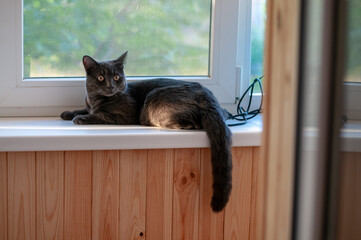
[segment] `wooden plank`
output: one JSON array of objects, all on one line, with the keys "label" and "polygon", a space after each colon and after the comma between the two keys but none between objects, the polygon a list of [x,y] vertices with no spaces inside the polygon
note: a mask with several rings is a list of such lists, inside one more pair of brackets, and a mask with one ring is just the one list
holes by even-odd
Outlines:
[{"label": "wooden plank", "polygon": [[344,152],[340,161],[341,168],[339,186],[339,196],[338,211],[337,234],[338,239],[361,239],[361,205],[360,207],[361,199],[361,152],[354,153],[350,152]]},{"label": "wooden plank", "polygon": [[63,227],[64,183],[64,152],[36,152],[36,195],[37,203],[36,201],[37,211],[37,239],[63,239]]},{"label": "wooden plank", "polygon": [[118,239],[118,220],[119,198],[119,151],[93,151],[93,180],[92,178],[93,185],[92,212],[92,239]]},{"label": "wooden plank", "polygon": [[238,147],[232,149],[233,160],[232,183],[232,191],[229,202],[226,207],[225,212],[225,216],[224,239],[234,240],[239,239],[249,239],[250,219],[251,198],[252,176],[253,148],[249,147],[243,148]]},{"label": "wooden plank", "polygon": [[263,203],[263,199],[265,195],[264,183],[265,177],[265,164],[261,162],[260,155],[260,147],[253,147],[253,156],[252,175],[251,198],[251,205],[250,228],[250,235],[249,239],[262,239],[264,214],[263,207],[264,207]]},{"label": "wooden plank", "polygon": [[7,183],[8,185],[7,174],[7,153],[5,152],[0,152],[0,239],[2,239],[6,240],[7,238],[7,228],[8,228],[7,224],[8,218],[7,220],[8,212],[8,201],[7,203],[8,192]]},{"label": "wooden plank", "polygon": [[8,155],[8,224],[8,239],[36,239],[36,226],[35,211],[36,207],[35,200],[35,152],[9,152]]},{"label": "wooden plank", "polygon": [[158,149],[156,150],[148,150],[147,196],[147,214],[146,219],[147,239],[167,240],[172,238],[172,219],[173,175],[174,149]]},{"label": "wooden plank", "polygon": [[224,209],[221,213],[214,213],[211,208],[210,204],[213,191],[212,188],[213,179],[212,175],[211,156],[210,148],[201,149],[201,154],[200,159],[201,163],[200,186],[200,196],[199,229],[199,240],[223,240]]},{"label": "wooden plank", "polygon": [[199,196],[200,178],[200,149],[175,149],[174,177],[173,210],[173,240],[183,239],[191,239],[195,240],[198,239]]},{"label": "wooden plank", "polygon": [[265,189],[267,189],[264,203],[265,205],[265,218],[264,235],[261,239],[278,240],[291,239],[292,221],[292,212],[294,176],[294,159],[295,153],[297,105],[298,89],[299,32],[300,1],[274,0],[267,0],[267,18],[264,65],[265,69],[265,77],[267,80],[265,84],[265,101],[263,117],[264,121],[264,126],[262,147],[264,148],[263,163],[267,164],[266,168],[267,176]]},{"label": "wooden plank", "polygon": [[122,150],[120,153],[120,172],[119,170],[120,178],[120,195],[119,230],[119,237],[122,239],[145,239],[146,232],[145,231],[146,192],[147,168],[147,150]]},{"label": "wooden plank", "polygon": [[67,151],[65,154],[65,175],[64,198],[65,196],[64,205],[64,239],[91,239],[92,209],[91,204],[92,192],[92,181],[91,177],[92,173],[92,151]]}]

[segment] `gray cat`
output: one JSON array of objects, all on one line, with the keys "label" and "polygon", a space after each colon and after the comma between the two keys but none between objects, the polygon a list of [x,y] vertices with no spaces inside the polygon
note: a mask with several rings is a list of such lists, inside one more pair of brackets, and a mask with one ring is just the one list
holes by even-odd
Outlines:
[{"label": "gray cat", "polygon": [[232,186],[232,178],[231,133],[224,120],[229,117],[229,113],[221,107],[211,92],[206,88],[197,83],[161,78],[127,83],[124,72],[124,65],[127,52],[115,60],[99,62],[88,56],[83,56],[83,63],[86,73],[86,109],[80,110],[63,112],[60,116],[63,120],[71,120],[76,124],[113,124],[118,125],[137,124],[175,129],[204,129],[209,137],[211,148],[211,157],[213,180],[213,194],[211,204],[213,211],[218,212],[224,208],[228,201]]}]

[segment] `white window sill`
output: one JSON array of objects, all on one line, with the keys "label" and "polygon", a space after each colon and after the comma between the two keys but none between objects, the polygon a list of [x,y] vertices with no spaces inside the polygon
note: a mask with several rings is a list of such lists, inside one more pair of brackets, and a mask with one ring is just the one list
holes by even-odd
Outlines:
[{"label": "white window sill", "polygon": [[361,152],[361,121],[348,121],[345,125],[341,132],[341,150],[347,152]]},{"label": "white window sill", "polygon": [[[172,130],[152,127],[136,126],[86,125],[88,126],[79,126],[75,125],[70,121],[64,121],[55,117],[30,117],[26,118],[0,118],[0,151],[53,151],[76,150],[99,150],[122,149],[145,149],[168,148],[198,148],[209,147],[209,142],[205,132],[196,130]],[[232,146],[260,146],[261,142],[262,122],[262,117],[258,116],[244,125],[231,127],[233,138]]]},{"label": "white window sill", "polygon": [[[340,135],[341,139],[340,140],[340,146],[339,150],[342,152],[361,152],[361,121],[348,121],[341,130]],[[318,130],[310,127],[311,128],[305,128],[303,132],[303,136],[305,139],[305,143],[303,151],[310,152],[314,152],[319,150],[318,141]]]}]

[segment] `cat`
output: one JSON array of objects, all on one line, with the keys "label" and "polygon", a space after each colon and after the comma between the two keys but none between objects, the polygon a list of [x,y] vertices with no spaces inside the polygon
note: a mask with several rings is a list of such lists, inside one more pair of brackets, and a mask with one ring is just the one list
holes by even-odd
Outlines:
[{"label": "cat", "polygon": [[85,99],[86,109],[62,112],[60,116],[63,120],[71,120],[77,125],[92,124],[113,124],[117,125],[136,124],[174,129],[204,129],[210,141],[211,149],[211,159],[213,179],[213,193],[211,203],[212,211],[217,212],[223,210],[229,199],[232,186],[232,175],[231,132],[224,121],[231,115],[226,110],[221,108],[213,93],[198,83],[162,78],[127,83],[124,71],[124,67],[127,51],[118,58],[114,60],[99,62],[88,56],[83,56],[83,63],[86,74],[86,90],[87,94]]}]

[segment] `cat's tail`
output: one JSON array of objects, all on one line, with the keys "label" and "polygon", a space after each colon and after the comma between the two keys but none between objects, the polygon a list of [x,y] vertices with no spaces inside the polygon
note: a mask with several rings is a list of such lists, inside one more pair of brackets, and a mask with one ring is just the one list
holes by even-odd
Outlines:
[{"label": "cat's tail", "polygon": [[208,136],[210,142],[211,148],[211,159],[213,179],[213,194],[211,204],[213,211],[217,212],[222,211],[228,202],[232,187],[232,165],[231,142],[232,139],[230,130],[227,126],[224,120],[221,112],[214,106],[210,106],[209,108],[202,110],[202,124]]}]

